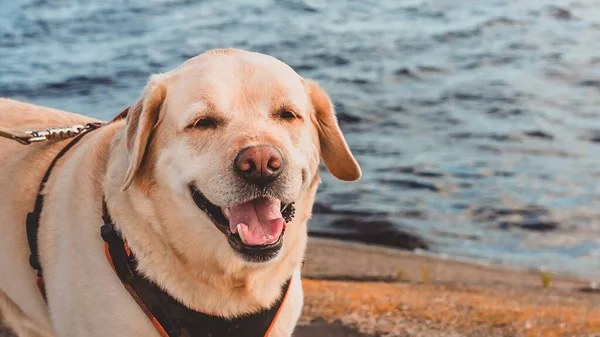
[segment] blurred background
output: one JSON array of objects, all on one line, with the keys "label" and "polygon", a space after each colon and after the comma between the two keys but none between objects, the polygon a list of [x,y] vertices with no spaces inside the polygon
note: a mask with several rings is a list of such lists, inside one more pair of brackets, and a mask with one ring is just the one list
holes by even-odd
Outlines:
[{"label": "blurred background", "polygon": [[312,234],[389,245],[436,255],[591,276],[600,276],[600,78],[600,1],[388,0],[332,1],[318,0],[237,0],[228,2],[184,0],[123,1],[0,0],[0,95],[108,120],[136,100],[150,74],[168,71],[189,58],[211,48],[233,47],[270,54],[291,65],[302,76],[319,81],[335,102],[340,123],[365,175],[356,184],[344,184],[325,173],[315,208],[315,215],[309,227]]}]

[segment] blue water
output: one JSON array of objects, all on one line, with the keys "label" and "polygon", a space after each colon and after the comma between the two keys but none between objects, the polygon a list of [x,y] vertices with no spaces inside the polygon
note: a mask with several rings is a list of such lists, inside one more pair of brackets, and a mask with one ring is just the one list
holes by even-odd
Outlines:
[{"label": "blue water", "polygon": [[309,229],[315,233],[348,234],[371,241],[386,240],[403,247],[403,231],[423,240],[430,251],[531,268],[541,268],[600,276],[600,3],[594,1],[420,0],[301,1],[234,0],[224,4],[214,1],[146,1],[4,0],[0,2],[0,95],[107,119],[135,101],[149,74],[170,70],[188,58],[215,47],[235,47],[272,54],[294,67],[301,75],[319,81],[335,101],[342,127],[365,173],[360,183],[344,184],[326,174],[317,199],[316,213]]}]

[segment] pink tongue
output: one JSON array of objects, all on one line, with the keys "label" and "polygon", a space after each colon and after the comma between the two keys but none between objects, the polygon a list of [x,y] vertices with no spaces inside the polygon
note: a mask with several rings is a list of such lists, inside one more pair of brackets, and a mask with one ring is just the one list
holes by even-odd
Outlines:
[{"label": "pink tongue", "polygon": [[239,235],[243,238],[245,244],[254,246],[275,243],[281,235],[284,227],[284,222],[280,210],[280,202],[275,199],[270,199],[262,198],[230,207],[230,213],[229,222],[232,233],[238,233],[238,224],[242,224],[240,229],[243,233]]}]

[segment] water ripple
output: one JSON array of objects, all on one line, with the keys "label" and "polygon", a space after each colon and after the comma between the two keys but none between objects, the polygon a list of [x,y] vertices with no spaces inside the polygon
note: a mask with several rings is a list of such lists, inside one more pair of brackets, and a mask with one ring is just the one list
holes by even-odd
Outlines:
[{"label": "water ripple", "polygon": [[592,2],[542,1],[405,1],[235,0],[224,6],[219,2],[183,0],[153,0],[144,2],[88,1],[13,0],[0,2],[0,95],[108,119],[136,100],[150,74],[172,69],[186,59],[214,47],[235,47],[268,53],[287,62],[303,76],[319,81],[334,100],[341,126],[363,169],[364,179],[354,184],[340,183],[323,170],[323,185],[318,195],[310,230],[321,235],[471,256],[529,267],[544,267],[584,273],[600,273],[600,234],[600,173],[598,163],[600,136],[600,54],[600,4]]}]

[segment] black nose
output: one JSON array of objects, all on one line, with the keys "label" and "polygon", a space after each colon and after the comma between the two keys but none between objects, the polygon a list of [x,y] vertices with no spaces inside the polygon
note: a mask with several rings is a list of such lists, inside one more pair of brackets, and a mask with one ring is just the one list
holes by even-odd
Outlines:
[{"label": "black nose", "polygon": [[264,185],[275,180],[279,175],[283,169],[284,164],[281,152],[276,148],[270,145],[260,145],[245,148],[238,153],[234,161],[235,167],[238,174],[246,180],[251,183],[259,185]]}]

